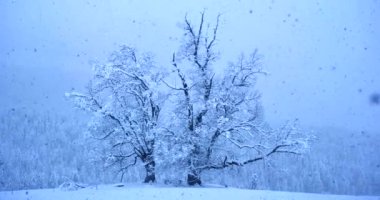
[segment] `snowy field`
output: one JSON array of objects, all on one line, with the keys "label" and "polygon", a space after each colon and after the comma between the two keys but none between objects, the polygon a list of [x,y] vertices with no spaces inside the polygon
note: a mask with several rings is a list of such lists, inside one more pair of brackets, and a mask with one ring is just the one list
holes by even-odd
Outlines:
[{"label": "snowy field", "polygon": [[183,188],[179,187],[175,188],[165,187],[158,187],[146,185],[118,187],[114,185],[104,185],[100,186],[94,186],[82,189],[71,191],[58,189],[25,190],[0,192],[0,200],[84,200],[138,200],[136,199],[153,200],[161,199],[168,200],[183,200],[204,199],[210,200],[214,199],[221,200],[228,199],[247,200],[251,200],[255,199],[260,200],[360,200],[364,199],[373,200],[380,200],[380,197],[372,196],[353,196],[339,195],[317,194],[283,192],[259,190],[250,190],[231,188],[219,188],[215,187],[207,188]]}]

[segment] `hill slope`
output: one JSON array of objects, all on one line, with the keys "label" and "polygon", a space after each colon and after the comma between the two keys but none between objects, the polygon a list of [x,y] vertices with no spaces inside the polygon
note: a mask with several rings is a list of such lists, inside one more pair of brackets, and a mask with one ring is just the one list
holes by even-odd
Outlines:
[{"label": "hill slope", "polygon": [[59,200],[104,200],[108,199],[117,200],[137,199],[152,200],[157,200],[161,199],[170,200],[175,200],[179,199],[183,200],[202,199],[208,199],[227,200],[231,199],[248,200],[256,199],[265,200],[302,200],[306,199],[311,200],[326,200],[330,199],[337,200],[357,200],[362,199],[375,200],[379,200],[380,197],[372,196],[355,196],[333,195],[318,194],[298,193],[257,190],[247,190],[232,188],[181,188],[158,187],[147,185],[141,185],[118,187],[107,185],[105,186],[94,186],[82,189],[71,191],[67,191],[60,189],[25,190],[15,191],[0,192],[0,200],[48,200],[52,199]]}]

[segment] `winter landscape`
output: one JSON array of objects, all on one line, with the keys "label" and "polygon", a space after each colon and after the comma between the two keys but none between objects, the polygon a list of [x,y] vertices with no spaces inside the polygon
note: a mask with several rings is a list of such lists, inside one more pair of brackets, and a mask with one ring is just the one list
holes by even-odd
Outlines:
[{"label": "winter landscape", "polygon": [[256,1],[252,0],[172,2],[168,0],[120,1],[55,1],[45,0],[27,1],[5,0],[0,2],[0,185],[0,199],[89,199],[264,199],[268,200],[283,199],[380,199],[380,78],[380,21],[380,2],[376,0],[350,1]]}]

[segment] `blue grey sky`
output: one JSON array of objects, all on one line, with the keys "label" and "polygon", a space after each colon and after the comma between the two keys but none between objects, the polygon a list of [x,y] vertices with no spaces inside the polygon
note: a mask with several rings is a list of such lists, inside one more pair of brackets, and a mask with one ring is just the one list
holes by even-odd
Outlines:
[{"label": "blue grey sky", "polygon": [[263,68],[271,74],[260,78],[258,85],[262,95],[266,118],[273,126],[297,117],[304,126],[325,127],[335,127],[361,131],[380,131],[380,104],[371,103],[370,97],[380,93],[380,0],[307,0],[270,0],[266,1],[252,0],[233,0],[229,1],[207,0],[180,1],[128,0],[101,1],[71,0],[54,1],[46,0],[1,0],[0,5],[0,105],[2,110],[24,108],[70,114],[71,104],[64,99],[64,93],[73,89],[82,90],[91,76],[91,63],[97,61],[105,61],[108,55],[122,44],[132,45],[142,51],[150,51],[155,54],[158,62],[169,67],[172,53],[178,49],[182,34],[181,26],[186,13],[193,22],[197,22],[200,11],[205,10],[207,19],[210,23],[214,22],[218,13],[222,14],[218,45],[221,55],[220,63],[232,61],[242,52],[249,53],[257,48],[262,56]]}]

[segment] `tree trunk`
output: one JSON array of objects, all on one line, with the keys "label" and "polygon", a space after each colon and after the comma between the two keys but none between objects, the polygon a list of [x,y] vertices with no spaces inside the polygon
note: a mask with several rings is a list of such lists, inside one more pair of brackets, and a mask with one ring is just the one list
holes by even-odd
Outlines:
[{"label": "tree trunk", "polygon": [[145,178],[144,183],[148,183],[150,182],[154,183],[156,181],[155,174],[155,161],[153,160],[150,161],[145,164],[146,175]]},{"label": "tree trunk", "polygon": [[201,185],[201,179],[199,175],[199,174],[194,171],[192,171],[192,172],[188,174],[187,179],[187,181],[188,185],[192,186],[197,184],[200,185]]},{"label": "tree trunk", "polygon": [[[192,167],[190,167],[188,173],[187,177],[187,181],[188,185],[192,186],[197,184],[200,185],[201,185],[201,181],[200,172]],[[188,165],[191,166],[199,166],[198,159],[200,155],[200,146],[197,144],[193,144],[194,149],[191,152],[189,156]],[[197,133],[193,132],[193,134],[195,137],[199,137],[199,135]]]}]

